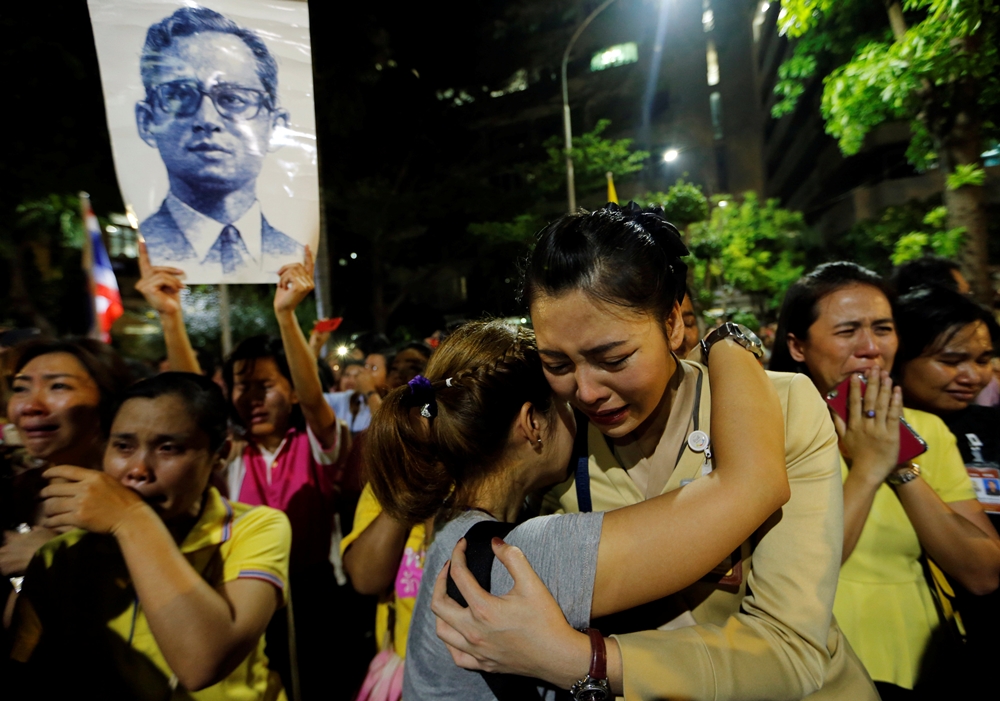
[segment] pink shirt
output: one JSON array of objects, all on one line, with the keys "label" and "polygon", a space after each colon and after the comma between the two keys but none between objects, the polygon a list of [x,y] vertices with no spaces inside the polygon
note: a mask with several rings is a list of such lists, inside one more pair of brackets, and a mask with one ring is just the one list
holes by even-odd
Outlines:
[{"label": "pink shirt", "polygon": [[325,450],[311,431],[291,428],[273,455],[252,442],[244,449],[243,454],[228,466],[228,480],[231,498],[248,505],[263,505],[282,510],[288,516],[292,529],[291,565],[293,569],[328,561],[331,550],[331,537],[334,527],[334,504],[338,490],[339,473],[334,463],[339,452],[339,434],[334,446]]}]

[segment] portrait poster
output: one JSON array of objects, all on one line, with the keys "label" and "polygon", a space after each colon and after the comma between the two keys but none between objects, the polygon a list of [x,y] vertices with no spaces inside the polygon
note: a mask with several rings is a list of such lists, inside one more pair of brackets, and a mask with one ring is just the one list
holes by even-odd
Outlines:
[{"label": "portrait poster", "polygon": [[114,160],[123,200],[134,208],[152,263],[183,269],[188,284],[274,283],[283,264],[303,261],[306,244],[316,253],[319,236],[319,196],[311,56],[307,2],[289,0],[88,0],[98,57]]}]

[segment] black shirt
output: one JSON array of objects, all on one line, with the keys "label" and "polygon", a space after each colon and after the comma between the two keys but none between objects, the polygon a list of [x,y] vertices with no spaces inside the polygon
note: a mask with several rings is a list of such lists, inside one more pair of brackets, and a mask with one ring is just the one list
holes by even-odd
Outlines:
[{"label": "black shirt", "polygon": [[939,415],[955,436],[966,467],[975,489],[977,498],[987,511],[995,527],[1000,531],[1000,407],[987,407],[976,405],[971,405],[965,409],[957,412]]}]

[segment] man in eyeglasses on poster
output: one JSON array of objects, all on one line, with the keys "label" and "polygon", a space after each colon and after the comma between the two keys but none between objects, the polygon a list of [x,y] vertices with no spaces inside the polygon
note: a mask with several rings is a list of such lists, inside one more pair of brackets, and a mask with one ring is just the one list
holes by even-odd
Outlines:
[{"label": "man in eyeglasses on poster", "polygon": [[303,245],[269,225],[257,200],[256,183],[276,127],[287,124],[289,114],[277,105],[277,64],[260,37],[218,13],[203,7],[183,8],[149,28],[139,64],[147,97],[135,106],[139,135],[149,145],[157,148],[167,170],[170,190],[158,211],[140,224],[152,264],[184,267],[191,282],[262,282],[261,274],[275,273],[283,264],[302,261]]}]

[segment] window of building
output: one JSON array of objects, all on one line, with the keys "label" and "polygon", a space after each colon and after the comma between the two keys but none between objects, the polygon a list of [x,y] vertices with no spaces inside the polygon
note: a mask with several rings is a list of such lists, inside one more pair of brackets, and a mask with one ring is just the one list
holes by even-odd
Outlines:
[{"label": "window of building", "polygon": [[720,92],[716,91],[711,93],[710,98],[710,103],[711,119],[714,138],[718,140],[723,138],[721,96]]},{"label": "window of building", "polygon": [[710,39],[707,43],[707,81],[709,86],[714,86],[719,84],[720,80],[720,75],[717,50],[714,41]]},{"label": "window of building", "polygon": [[593,55],[590,66],[592,71],[598,71],[610,68],[634,63],[638,61],[637,43],[633,42],[629,42],[609,47]]}]

